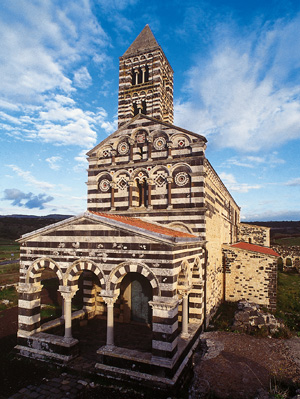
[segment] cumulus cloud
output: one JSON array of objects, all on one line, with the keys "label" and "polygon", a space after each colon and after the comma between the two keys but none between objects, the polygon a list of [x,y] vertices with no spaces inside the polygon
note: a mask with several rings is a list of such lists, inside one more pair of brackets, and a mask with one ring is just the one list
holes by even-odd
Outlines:
[{"label": "cumulus cloud", "polygon": [[68,74],[68,67],[81,59],[82,55],[97,53],[107,41],[106,35],[93,14],[88,1],[80,0],[64,4],[57,0],[49,2],[29,2],[25,0],[16,0],[12,2],[1,2],[0,7],[0,27],[1,41],[0,56],[2,60],[0,67],[0,74],[6,78],[0,81],[0,90],[7,98],[20,99],[36,102],[36,96],[49,90],[58,89],[69,93],[72,89],[72,82]]},{"label": "cumulus cloud", "polygon": [[41,210],[45,208],[45,204],[46,204],[54,199],[52,196],[48,196],[45,194],[41,194],[35,195],[31,192],[27,193],[27,194],[17,189],[13,188],[14,189],[4,189],[4,200],[11,201],[11,205],[20,207],[24,207],[30,209],[36,208]]},{"label": "cumulus cloud", "polygon": [[22,170],[22,169],[17,166],[12,164],[13,165],[6,165],[9,167],[19,176],[23,178],[23,180],[27,182],[31,185],[35,186],[41,189],[50,189],[54,188],[54,185],[47,182],[37,180],[34,176],[32,176],[31,172]]},{"label": "cumulus cloud", "polygon": [[90,2],[82,0],[65,4],[57,0],[49,2],[29,2],[25,0],[16,0],[12,2],[0,2],[0,29],[1,39],[0,56],[2,61],[0,65],[0,75],[4,77],[0,82],[0,127],[8,136],[27,141],[40,141],[62,145],[79,145],[88,148],[96,144],[98,130],[102,129],[110,133],[111,129],[107,120],[107,114],[103,108],[87,111],[77,104],[79,90],[86,89],[92,84],[92,78],[85,64],[96,62],[98,70],[106,64],[109,58],[106,51],[110,41],[92,11],[92,6]]},{"label": "cumulus cloud", "polygon": [[250,190],[257,189],[259,189],[263,186],[259,185],[252,185],[245,183],[238,183],[234,175],[229,173],[222,172],[219,175],[225,185],[229,191],[244,193],[246,193]]},{"label": "cumulus cloud", "polygon": [[282,143],[300,137],[300,81],[298,72],[300,65],[300,47],[299,34],[300,14],[289,20],[280,20],[272,25],[266,24],[255,28],[246,34],[234,32],[232,28],[223,24],[218,26],[210,53],[205,55],[206,59],[198,58],[198,63],[188,71],[187,92],[187,101],[178,101],[175,105],[175,123],[206,136],[218,146],[235,148],[240,151],[255,151],[278,146]]}]

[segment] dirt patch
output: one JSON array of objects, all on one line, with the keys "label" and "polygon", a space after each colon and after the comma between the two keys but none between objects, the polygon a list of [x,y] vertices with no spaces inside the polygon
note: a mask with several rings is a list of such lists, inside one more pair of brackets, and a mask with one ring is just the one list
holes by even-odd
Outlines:
[{"label": "dirt patch", "polygon": [[198,355],[196,358],[194,386],[194,390],[197,394],[197,384],[199,384],[199,390],[197,398],[205,397],[239,399],[254,398],[259,390],[263,389],[266,391],[270,391],[270,384],[275,383],[290,386],[292,391],[300,387],[300,368],[294,360],[293,355],[286,343],[286,340],[282,340],[270,338],[258,338],[243,334],[224,332],[210,332],[202,334],[201,338],[207,342],[208,351],[202,356]]}]

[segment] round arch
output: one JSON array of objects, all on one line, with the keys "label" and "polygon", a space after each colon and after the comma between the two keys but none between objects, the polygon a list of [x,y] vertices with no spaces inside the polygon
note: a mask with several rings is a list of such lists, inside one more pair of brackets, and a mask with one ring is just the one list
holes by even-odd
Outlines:
[{"label": "round arch", "polygon": [[79,277],[79,273],[86,270],[86,271],[90,271],[94,273],[99,279],[101,289],[105,289],[106,282],[105,279],[104,274],[100,267],[94,262],[88,259],[80,259],[76,261],[66,270],[65,275],[65,282],[67,286],[72,286],[76,284]]},{"label": "round arch", "polygon": [[140,177],[143,178],[149,178],[149,171],[145,168],[137,168],[132,174],[131,179],[133,180],[141,178],[137,175],[141,172],[145,173],[144,174],[144,175]]},{"label": "round arch", "polygon": [[152,169],[151,169],[149,178],[153,178],[155,177],[155,173],[159,170],[163,170],[168,174],[166,175],[170,176],[170,171],[166,166],[162,165],[158,165],[156,166]]},{"label": "round arch", "polygon": [[146,136],[149,137],[150,133],[149,129],[145,127],[139,127],[135,129],[134,129],[131,135],[131,137],[134,141],[136,137],[136,136],[139,132],[144,131],[146,132]]},{"label": "round arch", "polygon": [[189,173],[192,173],[192,170],[190,165],[186,163],[176,163],[171,169],[171,174],[173,174],[176,170],[178,168],[184,167],[188,169]]},{"label": "round arch", "polygon": [[191,288],[192,286],[192,265],[187,260],[183,260],[181,264],[181,269],[179,275],[178,273],[177,286],[177,290],[181,288]]},{"label": "round arch", "polygon": [[112,144],[112,148],[116,150],[117,150],[118,146],[121,142],[126,141],[128,142],[129,138],[130,140],[130,135],[125,135],[120,137]]},{"label": "round arch", "polygon": [[178,134],[175,134],[171,137],[171,141],[174,146],[175,146],[177,140],[179,140],[183,138],[186,139],[189,145],[191,144],[191,138],[187,135],[183,133],[176,133]]},{"label": "round arch", "polygon": [[169,227],[175,230],[176,230],[192,234],[194,234],[193,229],[188,226],[185,223],[181,222],[174,222],[167,224],[166,227]]},{"label": "round arch", "polygon": [[44,257],[46,258],[41,258],[34,261],[27,271],[25,279],[26,283],[39,283],[41,278],[41,274],[44,269],[48,267],[50,270],[54,271],[59,281],[60,285],[63,285],[63,274],[58,264],[50,258]]},{"label": "round arch", "polygon": [[118,292],[120,288],[120,284],[122,279],[126,274],[131,273],[139,273],[148,279],[151,285],[153,292],[153,296],[160,296],[160,288],[158,280],[151,270],[148,266],[142,263],[134,263],[124,262],[119,265],[114,269],[111,272],[108,278],[107,283],[107,291],[113,291]]}]

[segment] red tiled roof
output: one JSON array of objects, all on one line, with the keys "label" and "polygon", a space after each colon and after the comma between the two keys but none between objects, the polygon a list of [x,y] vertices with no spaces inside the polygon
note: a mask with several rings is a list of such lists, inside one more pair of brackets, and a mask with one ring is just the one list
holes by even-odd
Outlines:
[{"label": "red tiled roof", "polygon": [[230,246],[234,247],[250,251],[257,252],[265,254],[279,257],[280,255],[271,248],[248,243],[244,242],[238,242],[240,243],[233,244]]},{"label": "red tiled roof", "polygon": [[159,225],[144,221],[140,219],[131,217],[124,216],[111,214],[89,211],[89,213],[99,216],[117,221],[131,226],[147,230],[152,232],[169,236],[174,237],[182,237],[197,238],[196,236],[189,233],[184,232],[175,230]]}]

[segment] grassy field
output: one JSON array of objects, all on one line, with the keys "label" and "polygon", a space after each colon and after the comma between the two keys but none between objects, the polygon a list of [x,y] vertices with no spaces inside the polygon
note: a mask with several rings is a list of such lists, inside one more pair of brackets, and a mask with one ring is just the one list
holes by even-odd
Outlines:
[{"label": "grassy field", "polygon": [[[300,336],[300,274],[296,273],[290,273],[278,272],[277,306],[277,309],[275,315],[278,319],[281,319],[292,333]],[[237,303],[233,302],[225,302],[220,306],[218,311],[212,322],[213,328],[215,330],[222,330],[229,331],[233,321],[235,311],[237,310]]]},{"label": "grassy field", "polygon": [[284,320],[285,324],[289,327],[290,330],[298,332],[300,335],[300,274],[296,274],[279,272],[278,275],[277,305],[276,316]]},{"label": "grassy field", "polygon": [[272,245],[277,245],[294,246],[300,246],[300,237],[285,237],[281,238],[273,238],[272,241]]},{"label": "grassy field", "polygon": [[0,263],[1,261],[10,260],[15,260],[19,259],[20,253],[20,247],[18,243],[17,243],[13,240],[0,238]]}]

